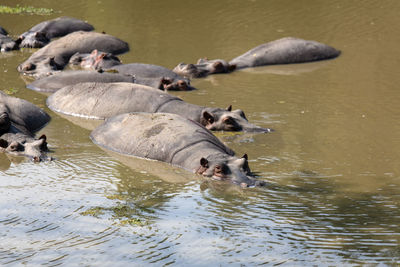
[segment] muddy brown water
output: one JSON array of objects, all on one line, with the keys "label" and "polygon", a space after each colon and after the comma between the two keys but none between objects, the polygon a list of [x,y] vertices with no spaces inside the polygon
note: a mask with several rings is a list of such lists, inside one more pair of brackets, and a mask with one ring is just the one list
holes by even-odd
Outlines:
[{"label": "muddy brown water", "polygon": [[130,43],[131,51],[121,56],[124,63],[138,62],[156,64],[172,68],[180,62],[194,62],[201,57],[230,59],[261,43],[288,36],[320,41],[343,51],[342,56],[333,60],[308,64],[265,67],[191,81],[200,90],[175,94],[192,103],[211,106],[242,108],[251,122],[277,130],[270,134],[242,134],[220,133],[219,137],[239,155],[248,153],[252,170],[269,183],[266,188],[245,190],[206,180],[166,166],[112,155],[93,144],[89,138],[90,131],[50,111],[45,105],[46,96],[25,88],[25,83],[16,70],[17,65],[25,60],[34,50],[27,49],[0,55],[0,89],[30,101],[45,109],[53,119],[41,132],[47,135],[54,161],[38,164],[0,154],[0,265],[63,265],[80,266],[165,265],[198,266],[281,265],[285,266],[396,265],[400,263],[400,187],[400,101],[399,84],[400,2],[396,0],[378,1],[177,1],[93,1],[3,0],[1,4],[52,8],[57,12],[49,16],[0,14],[0,24],[13,35],[18,35],[41,21],[63,15],[87,20],[99,31],[104,31]]}]

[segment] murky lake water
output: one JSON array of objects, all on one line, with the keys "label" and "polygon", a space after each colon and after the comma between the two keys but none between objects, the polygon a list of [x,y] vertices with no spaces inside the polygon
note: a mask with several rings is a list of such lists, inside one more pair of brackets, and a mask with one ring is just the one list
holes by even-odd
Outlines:
[{"label": "murky lake water", "polygon": [[[249,120],[261,126],[276,129],[272,134],[242,134],[220,133],[219,137],[239,155],[248,153],[252,170],[271,184],[267,188],[245,190],[204,180],[175,170],[177,176],[164,174],[165,166],[145,168],[145,163],[128,163],[102,150],[89,140],[89,131],[50,111],[45,105],[46,96],[27,89],[16,69],[34,50],[16,51],[0,55],[0,89],[32,102],[45,109],[53,119],[40,133],[46,133],[55,161],[37,164],[0,154],[0,265],[26,265],[119,266],[126,265],[244,265],[325,266],[377,264],[396,265],[400,263],[400,130],[399,55],[400,31],[399,1],[161,1],[53,1],[43,0],[19,1],[3,0],[1,4],[52,8],[58,12],[49,16],[0,14],[0,24],[13,35],[18,35],[41,21],[64,15],[87,20],[99,31],[104,31],[129,42],[132,51],[121,56],[124,63],[138,62],[156,64],[172,68],[180,62],[194,63],[200,57],[230,59],[262,43],[287,36],[316,40],[342,50],[340,58],[323,62],[286,66],[265,67],[191,81],[198,91],[174,93],[189,102],[201,105],[240,108],[245,111]],[[156,169],[157,176],[146,169]]]}]

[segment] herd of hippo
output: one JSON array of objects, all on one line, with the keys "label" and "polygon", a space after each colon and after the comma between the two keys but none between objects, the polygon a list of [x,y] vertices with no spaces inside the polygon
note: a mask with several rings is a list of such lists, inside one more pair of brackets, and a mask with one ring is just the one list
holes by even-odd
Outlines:
[{"label": "herd of hippo", "polygon": [[[263,185],[265,182],[257,180],[250,171],[247,154],[237,158],[233,151],[224,145],[211,131],[241,131],[265,133],[273,130],[260,127],[248,122],[243,111],[238,109],[205,107],[188,103],[175,96],[168,94],[167,90],[193,90],[189,80],[217,73],[227,73],[240,69],[276,64],[301,63],[334,58],[341,53],[334,48],[317,42],[288,37],[260,45],[229,61],[201,59],[195,64],[180,63],[172,70],[156,65],[135,63],[123,64],[116,55],[129,51],[129,46],[126,42],[105,33],[94,32],[94,27],[86,22],[70,17],[62,17],[40,23],[21,35],[15,40],[8,36],[7,31],[0,27],[0,41],[1,53],[22,48],[40,48],[16,68],[21,74],[31,76],[36,80],[26,86],[27,88],[51,95],[47,98],[47,106],[55,112],[95,120],[105,120],[105,122],[93,130],[90,137],[94,143],[106,149],[127,155],[166,162],[208,177],[220,180],[226,180],[243,187]],[[50,121],[50,117],[46,112],[25,100],[16,98],[0,92],[0,150],[13,155],[29,157],[35,161],[49,160],[46,136],[35,137],[35,133],[42,128]],[[63,71],[68,65],[70,70]]]}]

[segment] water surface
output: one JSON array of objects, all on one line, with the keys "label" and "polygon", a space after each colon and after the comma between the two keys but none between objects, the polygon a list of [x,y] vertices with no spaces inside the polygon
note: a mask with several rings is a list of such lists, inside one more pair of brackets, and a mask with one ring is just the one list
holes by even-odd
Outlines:
[{"label": "water surface", "polygon": [[242,108],[251,122],[276,130],[270,134],[246,134],[218,133],[219,137],[239,155],[249,154],[251,169],[270,184],[264,189],[244,189],[206,180],[177,170],[168,175],[165,166],[151,167],[156,173],[149,172],[144,163],[129,163],[129,159],[120,159],[102,150],[89,140],[89,131],[50,111],[45,105],[46,96],[25,88],[25,83],[16,70],[16,66],[28,58],[34,50],[27,49],[0,55],[0,89],[32,102],[46,110],[53,119],[40,133],[46,133],[55,161],[38,164],[0,154],[0,265],[86,265],[90,266],[155,265],[233,266],[246,265],[320,266],[359,265],[396,265],[400,263],[399,241],[400,201],[400,111],[398,42],[400,2],[396,1],[213,1],[85,1],[81,2],[40,0],[22,1],[3,0],[4,5],[28,5],[55,9],[51,16],[0,14],[0,24],[15,37],[41,21],[64,15],[72,16],[88,21],[99,31],[104,31],[128,42],[132,50],[120,57],[124,63],[138,62],[156,64],[171,68],[181,62],[192,63],[201,57],[231,59],[262,43],[288,36],[320,41],[343,51],[338,59],[316,63],[255,68],[191,81],[198,91],[174,93],[186,101],[200,105]]}]

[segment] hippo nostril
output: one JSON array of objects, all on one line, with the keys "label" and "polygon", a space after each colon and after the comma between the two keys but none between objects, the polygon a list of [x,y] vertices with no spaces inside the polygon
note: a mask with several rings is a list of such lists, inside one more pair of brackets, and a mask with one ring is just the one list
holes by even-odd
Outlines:
[{"label": "hippo nostril", "polygon": [[40,162],[40,158],[38,156],[34,156],[36,157],[33,157],[33,161],[36,162]]}]

